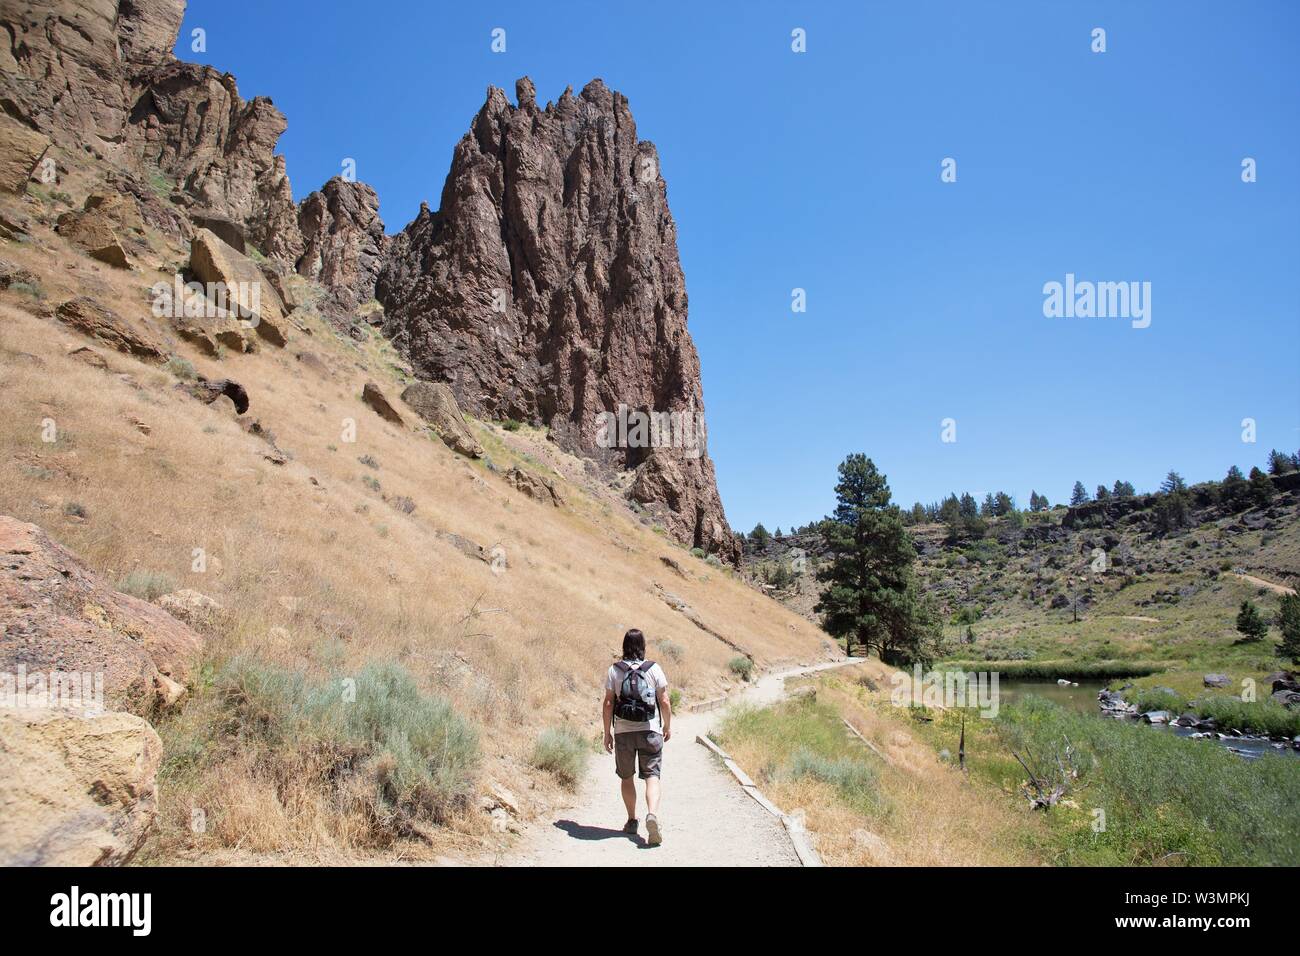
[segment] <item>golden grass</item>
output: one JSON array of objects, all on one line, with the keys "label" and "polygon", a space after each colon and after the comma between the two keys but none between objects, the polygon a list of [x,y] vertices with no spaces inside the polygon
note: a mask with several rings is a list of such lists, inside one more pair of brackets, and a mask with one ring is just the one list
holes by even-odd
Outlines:
[{"label": "golden grass", "polygon": [[[744,645],[764,668],[825,657],[826,635],[770,600],[641,526],[630,512],[573,480],[583,469],[534,434],[479,426],[503,470],[514,461],[554,462],[569,506],[559,510],[521,497],[482,464],[461,459],[426,432],[387,424],[358,400],[364,380],[380,381],[394,401],[400,389],[384,347],[354,345],[310,318],[311,336],[297,332],[287,348],[219,359],[202,358],[147,313],[145,291],[159,273],[113,271],[78,254],[41,229],[34,244],[5,244],[3,257],[40,275],[50,303],[87,293],[162,338],[208,378],[233,377],[250,392],[250,412],[293,457],[278,467],[262,457],[270,447],[225,415],[180,393],[167,372],[97,346],[111,364],[107,373],[66,355],[89,341],[34,313],[37,303],[22,294],[0,293],[0,440],[8,452],[0,463],[0,512],[39,524],[111,581],[137,570],[160,572],[219,601],[226,613],[208,632],[207,658],[215,665],[240,653],[315,675],[355,671],[371,660],[392,659],[407,667],[424,690],[442,694],[479,728],[485,752],[484,779],[548,799],[554,788],[527,764],[537,728],[565,720],[595,734],[603,674],[629,626],[683,648],[682,660],[664,665],[688,702],[720,693],[738,682],[726,669],[735,651],[694,626],[654,593],[654,581],[685,599],[714,627]],[[259,767],[235,760],[185,782],[185,792],[163,789],[159,843],[172,851],[235,848],[266,852],[355,846],[358,822],[330,817],[310,782],[268,788]],[[499,575],[438,537],[439,530],[505,549],[509,569]],[[192,806],[204,807],[214,825],[198,836],[187,828]],[[183,260],[185,251],[169,247],[144,270]],[[40,424],[48,417],[57,425],[59,441],[43,443]],[[327,374],[294,357],[305,350],[322,359]],[[406,515],[384,499],[401,495],[416,503]],[[682,579],[659,560],[673,556],[691,575]],[[460,831],[477,837],[481,820],[464,820]],[[86,519],[64,515],[70,502],[84,507]],[[348,419],[357,423],[354,444],[342,437]],[[365,454],[379,461],[378,471],[357,462]],[[195,571],[195,549],[201,549],[207,569]],[[363,485],[363,475],[379,480],[382,492]]]},{"label": "golden grass", "polygon": [[[1034,847],[1041,836],[1042,821],[1009,805],[1004,796],[969,780],[958,768],[941,760],[928,745],[909,731],[907,711],[890,705],[891,669],[875,661],[811,680],[818,702],[832,706],[884,755],[882,760],[860,743],[862,759],[877,770],[882,809],[867,814],[849,805],[833,785],[817,780],[769,772],[778,746],[773,740],[751,739],[727,742],[728,751],[748,772],[761,778],[766,795],[787,813],[802,813],[819,853],[828,865],[973,866],[1036,865],[1044,861]],[[858,681],[865,676],[879,688],[873,691]]]}]

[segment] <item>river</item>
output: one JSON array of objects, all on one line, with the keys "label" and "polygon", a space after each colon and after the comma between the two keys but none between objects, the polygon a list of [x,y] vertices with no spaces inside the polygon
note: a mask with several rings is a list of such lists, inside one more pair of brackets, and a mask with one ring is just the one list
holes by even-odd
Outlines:
[{"label": "river", "polygon": [[[1000,679],[998,688],[1000,704],[1014,703],[1026,696],[1036,696],[1053,702],[1064,708],[1103,719],[1127,719],[1104,717],[1098,703],[1098,694],[1105,686],[1105,682],[1091,681],[1079,682],[1078,686],[1063,686],[1055,682]],[[1191,739],[1198,732],[1193,728],[1176,726],[1171,724],[1149,724],[1149,728],[1188,739],[1191,744],[1201,745],[1216,743],[1227,747],[1244,758],[1253,759],[1269,754],[1276,754],[1300,759],[1300,752],[1289,746],[1276,747],[1275,742],[1266,738],[1206,737]]]}]

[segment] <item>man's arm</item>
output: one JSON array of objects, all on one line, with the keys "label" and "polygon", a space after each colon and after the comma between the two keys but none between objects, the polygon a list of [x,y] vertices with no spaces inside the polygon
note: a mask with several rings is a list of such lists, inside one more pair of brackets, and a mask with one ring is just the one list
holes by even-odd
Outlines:
[{"label": "man's arm", "polygon": [[614,702],[614,692],[606,687],[602,708],[602,714],[604,733],[604,744],[606,751],[612,753],[614,748],[614,744],[612,732],[612,725]]},{"label": "man's arm", "polygon": [[669,740],[671,736],[671,732],[670,728],[672,715],[672,710],[670,701],[668,688],[665,683],[665,686],[659,689],[657,697],[662,718],[663,738],[665,742]]}]

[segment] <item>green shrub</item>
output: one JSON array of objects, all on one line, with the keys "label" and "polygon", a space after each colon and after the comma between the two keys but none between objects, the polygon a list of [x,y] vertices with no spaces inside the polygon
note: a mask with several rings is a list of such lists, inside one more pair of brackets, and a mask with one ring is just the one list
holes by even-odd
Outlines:
[{"label": "green shrub", "polygon": [[173,355],[167,361],[164,367],[170,374],[183,381],[194,381],[197,377],[197,373],[192,363],[187,359]]},{"label": "green shrub", "polygon": [[512,432],[518,431],[522,426],[523,423],[514,419],[507,419],[502,422],[502,428],[507,431]]},{"label": "green shrub", "polygon": [[669,701],[670,705],[674,711],[678,710],[681,704],[682,698],[681,692],[678,688],[674,687],[669,690]]},{"label": "green shrub", "polygon": [[535,743],[531,759],[532,765],[551,774],[566,788],[575,790],[583,776],[591,751],[589,744],[576,729],[566,725],[547,729],[542,732]]},{"label": "green shrub", "polygon": [[729,661],[728,667],[731,672],[745,681],[750,681],[754,670],[754,663],[752,659],[742,655],[738,655]]},{"label": "green shrub", "polygon": [[378,835],[390,836],[412,832],[412,823],[419,820],[444,821],[452,811],[468,804],[479,759],[477,733],[443,698],[422,693],[405,667],[391,662],[369,663],[353,680],[339,679],[311,682],[303,673],[242,656],[229,661],[213,683],[224,716],[224,732],[241,751],[256,747],[283,774],[299,773],[304,762],[316,770],[320,783],[343,804],[360,805]]},{"label": "green shrub", "polygon": [[811,778],[833,785],[850,805],[865,812],[875,808],[879,804],[878,789],[878,777],[874,768],[861,760],[848,756],[833,758],[823,756],[802,748],[791,759],[788,772],[794,779]]},{"label": "green shrub", "polygon": [[117,590],[146,601],[152,601],[177,589],[176,581],[166,574],[145,569],[136,569],[121,578],[117,584]]}]

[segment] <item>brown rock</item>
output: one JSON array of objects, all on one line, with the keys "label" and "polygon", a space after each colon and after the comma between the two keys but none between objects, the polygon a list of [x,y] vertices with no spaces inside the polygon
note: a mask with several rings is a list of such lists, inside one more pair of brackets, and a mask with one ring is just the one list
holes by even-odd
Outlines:
[{"label": "brown rock", "polygon": [[400,397],[423,419],[432,425],[446,444],[459,453],[472,458],[481,458],[484,453],[483,447],[473,435],[461,412],[452,392],[444,383],[416,382],[406,388]]},{"label": "brown rock", "polygon": [[108,364],[102,355],[86,345],[69,351],[69,356],[80,360],[98,369],[105,370],[108,368]]},{"label": "brown rock", "polygon": [[62,214],[57,221],[56,231],[93,258],[118,268],[130,268],[130,262],[108,216],[97,209],[86,212],[70,212]]},{"label": "brown rock", "polygon": [[306,250],[296,266],[299,274],[320,284],[328,294],[321,308],[331,318],[351,317],[357,307],[375,298],[375,287],[387,241],[379,214],[379,200],[373,189],[365,184],[336,177],[304,199],[298,210],[298,222]]},{"label": "brown rock", "polygon": [[170,687],[160,676],[184,686],[202,647],[200,635],[155,606],[107,587],[67,550],[54,543],[39,527],[0,515],[0,672],[15,673],[21,664],[29,675],[54,672],[102,675],[105,706],[146,715],[165,703]]},{"label": "brown rock", "polygon": [[378,385],[373,382],[366,382],[363,388],[362,400],[378,414],[387,421],[400,425],[405,425],[404,419],[384,394]]},{"label": "brown rock", "polygon": [[24,194],[32,174],[50,146],[50,138],[25,126],[0,110],[0,191],[17,194]]},{"label": "brown rock", "polygon": [[190,269],[198,280],[207,283],[220,283],[228,307],[253,326],[258,335],[277,347],[283,347],[288,339],[285,309],[278,295],[259,267],[250,259],[222,241],[212,232],[200,228],[191,239]]},{"label": "brown rock", "polygon": [[93,300],[84,296],[68,300],[56,308],[55,315],[58,319],[75,330],[91,337],[116,350],[149,361],[162,362],[167,354],[162,344],[147,334],[135,330],[124,320],[111,310],[101,306]]},{"label": "brown rock", "polygon": [[238,383],[229,379],[210,380],[200,375],[195,382],[186,382],[178,383],[177,387],[198,400],[210,405],[223,396],[232,403],[237,414],[241,415],[249,409],[250,401],[246,389]]},{"label": "brown rock", "polygon": [[[616,468],[634,468],[647,458],[647,448],[603,448],[600,439],[600,415],[620,407],[703,416],[699,360],[687,329],[687,299],[671,215],[654,145],[638,139],[627,99],[595,79],[576,97],[567,89],[559,101],[540,110],[527,78],[518,82],[516,107],[495,87],[456,148],[437,214],[426,208],[390,244],[376,289],[386,313],[385,329],[422,379],[447,382],[464,410],[488,419],[514,418],[547,425],[561,446]],[[736,560],[740,550],[728,528],[708,455],[666,446],[653,451],[674,463],[641,484],[642,492],[665,512],[663,523],[677,540]]]},{"label": "brown rock", "polygon": [[563,506],[563,499],[554,482],[547,478],[513,467],[504,476],[507,483],[530,498],[543,503],[549,503],[557,507]]},{"label": "brown rock", "polygon": [[140,717],[125,713],[87,713],[45,708],[0,708],[0,866],[87,866],[120,865],[129,862],[144,841],[157,810],[156,776],[164,749],[156,732]]}]

